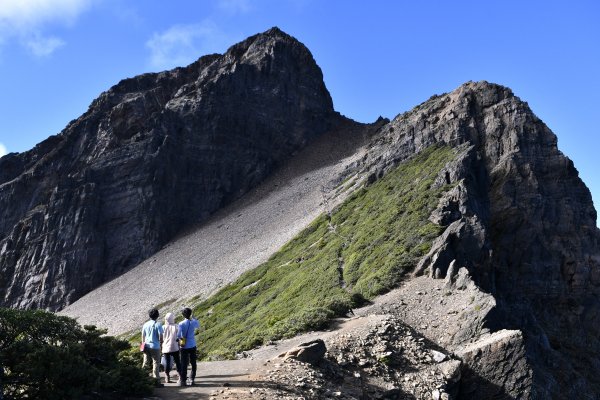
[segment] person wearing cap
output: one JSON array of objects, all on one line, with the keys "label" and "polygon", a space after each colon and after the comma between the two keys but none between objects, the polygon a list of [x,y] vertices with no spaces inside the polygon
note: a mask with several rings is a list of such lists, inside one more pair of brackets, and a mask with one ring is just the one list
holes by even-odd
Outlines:
[{"label": "person wearing cap", "polygon": [[157,320],[159,313],[157,309],[153,308],[148,313],[150,319],[142,327],[143,359],[143,368],[149,368],[150,363],[152,362],[153,368],[153,373],[155,380],[155,386],[160,387],[165,386],[161,383],[160,376],[160,369],[161,347],[163,336],[163,327]]},{"label": "person wearing cap", "polygon": [[171,364],[171,356],[175,363],[179,375],[181,369],[180,356],[179,349],[180,351],[179,340],[179,326],[174,322],[174,313],[167,313],[165,317],[165,324],[163,328],[163,337],[162,352],[165,357],[166,364],[165,367],[166,382],[171,383],[170,373],[172,365]]},{"label": "person wearing cap", "polygon": [[181,360],[180,379],[178,383],[181,386],[185,386],[187,382],[187,371],[188,363],[191,363],[191,368],[190,385],[194,385],[195,381],[197,365],[196,366],[197,360],[195,334],[195,330],[199,329],[200,325],[197,319],[192,318],[192,310],[189,308],[184,308],[181,313],[185,319],[179,323],[179,329]]}]

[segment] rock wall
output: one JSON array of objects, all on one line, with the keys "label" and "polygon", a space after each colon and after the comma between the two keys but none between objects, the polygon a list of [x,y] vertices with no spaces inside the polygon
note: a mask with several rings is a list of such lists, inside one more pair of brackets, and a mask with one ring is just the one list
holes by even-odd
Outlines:
[{"label": "rock wall", "polygon": [[337,119],[320,70],[306,47],[276,27],[231,47],[225,54],[205,56],[187,67],[155,74],[147,74],[122,81],[96,99],[85,114],[70,123],[61,133],[46,140],[28,152],[8,155],[0,159],[0,306],[57,310],[151,255],[185,227],[203,220],[217,209],[242,195],[308,142],[328,129]]}]

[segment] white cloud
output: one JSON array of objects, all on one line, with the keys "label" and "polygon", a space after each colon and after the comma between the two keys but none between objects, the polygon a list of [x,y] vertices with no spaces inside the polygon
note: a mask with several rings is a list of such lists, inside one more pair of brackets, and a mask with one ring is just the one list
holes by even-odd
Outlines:
[{"label": "white cloud", "polygon": [[25,45],[31,52],[34,55],[38,57],[43,57],[48,56],[52,53],[57,49],[64,46],[65,42],[59,38],[53,37],[42,37],[38,35],[34,35],[34,36],[27,40],[26,39]]},{"label": "white cloud", "polygon": [[175,25],[161,33],[154,33],[152,37],[146,42],[146,46],[150,49],[150,63],[153,68],[162,69],[166,69],[189,64],[201,56],[210,53],[223,51],[230,42],[230,38],[225,34],[211,21],[206,20],[201,23],[189,25]]},{"label": "white cloud", "polygon": [[9,25],[14,28],[25,29],[38,28],[40,24],[55,21],[71,22],[91,4],[91,0],[0,0],[0,23]]},{"label": "white cloud", "polygon": [[0,144],[0,157],[1,157],[7,154],[8,152],[8,151],[5,145],[1,143]]},{"label": "white cloud", "polygon": [[249,11],[251,7],[249,0],[219,0],[218,5],[221,9],[231,13],[245,13]]},{"label": "white cloud", "polygon": [[47,56],[66,43],[63,40],[54,36],[43,34],[45,26],[52,23],[73,24],[77,17],[89,7],[94,0],[0,0],[0,44],[11,39],[16,39],[35,56]]}]

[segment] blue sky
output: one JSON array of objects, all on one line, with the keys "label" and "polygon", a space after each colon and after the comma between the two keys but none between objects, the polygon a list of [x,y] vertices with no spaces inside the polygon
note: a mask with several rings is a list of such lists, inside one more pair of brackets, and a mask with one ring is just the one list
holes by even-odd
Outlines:
[{"label": "blue sky", "polygon": [[573,160],[598,206],[600,202],[600,176],[597,172],[600,134],[596,117],[600,102],[600,1],[442,1],[260,0],[144,0],[0,0],[0,153],[27,150],[48,136],[60,132],[68,122],[85,112],[92,100],[123,78],[188,64],[204,54],[224,51],[230,45],[250,35],[278,26],[307,45],[322,69],[336,109],[347,116],[363,122],[373,121],[380,115],[391,118],[436,94],[450,91],[469,80],[486,80],[510,86],[558,136],[560,149]]}]

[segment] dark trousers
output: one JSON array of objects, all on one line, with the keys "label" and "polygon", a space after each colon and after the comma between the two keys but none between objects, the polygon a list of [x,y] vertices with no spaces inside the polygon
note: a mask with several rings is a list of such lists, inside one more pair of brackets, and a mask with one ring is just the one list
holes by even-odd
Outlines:
[{"label": "dark trousers", "polygon": [[178,373],[181,371],[181,366],[180,355],[178,351],[177,352],[165,353],[164,353],[166,361],[165,372],[168,375],[172,369],[171,360],[171,356],[172,356],[175,362],[176,370]]},{"label": "dark trousers", "polygon": [[190,375],[191,380],[194,380],[196,376],[197,360],[196,347],[186,349],[180,349],[181,355],[181,367],[180,372],[181,380],[185,381],[187,377],[187,371],[188,363],[192,362],[191,363],[191,377]]}]

